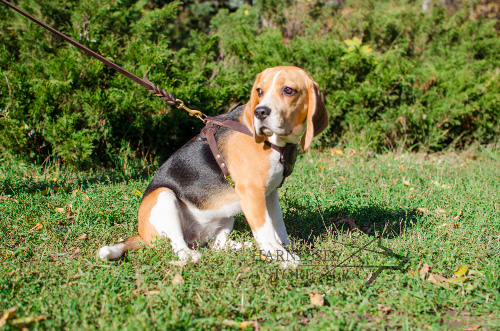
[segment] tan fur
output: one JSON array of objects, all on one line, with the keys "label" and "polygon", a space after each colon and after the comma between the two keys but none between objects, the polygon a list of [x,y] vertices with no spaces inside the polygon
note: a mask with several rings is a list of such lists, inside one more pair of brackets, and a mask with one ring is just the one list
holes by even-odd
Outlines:
[{"label": "tan fur", "polygon": [[163,192],[169,189],[166,188],[158,188],[146,196],[142,201],[139,208],[138,219],[139,219],[138,230],[140,237],[149,245],[155,240],[161,237],[157,231],[154,226],[152,226],[149,220],[152,209],[156,206],[158,199],[158,195]]},{"label": "tan fur", "polygon": [[140,235],[135,235],[126,239],[123,242],[119,242],[124,244],[126,244],[125,245],[122,250],[123,253],[130,250],[136,249],[141,247],[141,246],[146,244],[142,239]]},{"label": "tan fur", "polygon": [[234,191],[232,191],[228,193],[230,194],[218,195],[213,195],[211,199],[203,202],[201,206],[200,210],[214,210],[235,202],[238,201],[238,197]]},{"label": "tan fur", "polygon": [[233,180],[236,184],[235,189],[249,226],[255,231],[263,225],[266,219],[266,210],[265,197],[266,185],[268,178],[270,165],[269,156],[272,150],[267,145],[255,143],[251,137],[240,133],[236,133],[229,138],[226,143],[225,148],[227,152],[227,161],[230,173]]}]

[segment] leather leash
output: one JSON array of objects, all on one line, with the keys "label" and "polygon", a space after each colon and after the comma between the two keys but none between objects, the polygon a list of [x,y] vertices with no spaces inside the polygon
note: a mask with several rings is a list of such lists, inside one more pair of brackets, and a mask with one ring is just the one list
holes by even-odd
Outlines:
[{"label": "leather leash", "polygon": [[1,2],[44,28],[73,45],[87,54],[93,57],[137,83],[146,88],[153,94],[159,97],[170,105],[186,111],[192,116],[195,116],[204,122],[206,115],[199,111],[190,109],[186,107],[183,101],[174,97],[173,95],[156,86],[146,78],[147,71],[142,79],[124,69],[116,64],[72,39],[55,29],[43,22],[32,16],[26,12],[5,0],[0,0]]},{"label": "leather leash", "polygon": [[[159,97],[170,105],[183,109],[188,112],[190,116],[195,116],[201,120],[206,124],[200,133],[201,137],[207,140],[214,157],[222,171],[226,179],[234,186],[227,168],[227,165],[218,148],[215,138],[215,133],[218,127],[223,126],[248,135],[253,137],[253,133],[243,124],[230,120],[224,118],[224,115],[214,117],[210,117],[197,110],[193,110],[186,107],[183,101],[174,97],[173,95],[156,86],[146,78],[147,71],[142,79],[133,74],[79,43],[19,8],[5,0],[0,0],[4,4],[66,41],[73,45],[87,54],[93,57],[137,83],[146,88],[153,94]],[[284,147],[277,146],[265,140],[266,145],[280,153],[280,161],[284,168],[283,175],[283,179],[279,187],[283,184],[284,180],[292,173],[297,154],[297,145],[293,144],[288,144]]]}]

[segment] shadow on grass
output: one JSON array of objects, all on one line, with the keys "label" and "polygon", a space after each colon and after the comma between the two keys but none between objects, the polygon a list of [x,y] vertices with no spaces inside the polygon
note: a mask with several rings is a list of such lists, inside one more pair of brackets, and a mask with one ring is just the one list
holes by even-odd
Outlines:
[{"label": "shadow on grass", "polygon": [[[412,210],[392,210],[380,205],[361,206],[353,208],[339,208],[327,205],[306,206],[295,199],[285,198],[280,201],[286,228],[290,237],[312,247],[317,239],[329,233],[336,232],[347,232],[353,230],[352,226],[344,220],[348,218],[352,219],[359,230],[373,237],[382,235],[383,238],[391,239],[399,237],[404,230],[411,227],[415,224],[418,215]],[[250,233],[250,229],[245,220],[244,216],[238,214],[234,226],[234,231],[246,233]]]},{"label": "shadow on grass", "polygon": [[306,206],[295,199],[286,198],[281,201],[282,209],[285,223],[289,236],[297,240],[301,240],[304,244],[313,245],[317,238],[329,233],[336,232],[361,231],[370,236],[379,236],[390,239],[399,237],[404,230],[414,225],[418,215],[412,210],[392,210],[381,205],[368,205],[351,208],[325,205]]}]

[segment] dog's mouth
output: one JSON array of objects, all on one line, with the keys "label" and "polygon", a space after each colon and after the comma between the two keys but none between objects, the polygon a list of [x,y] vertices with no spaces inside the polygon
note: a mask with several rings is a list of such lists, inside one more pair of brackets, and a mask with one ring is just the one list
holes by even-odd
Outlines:
[{"label": "dog's mouth", "polygon": [[274,134],[272,130],[267,127],[264,126],[260,128],[260,134],[263,135],[267,136],[268,137],[272,136]]},{"label": "dog's mouth", "polygon": [[[274,134],[281,137],[285,137],[291,134],[293,132],[286,132],[286,130],[285,129],[277,130],[274,131],[269,128],[265,126],[262,126],[259,130],[259,135],[264,135],[268,137],[270,137]],[[279,132],[282,131],[284,132]]]}]

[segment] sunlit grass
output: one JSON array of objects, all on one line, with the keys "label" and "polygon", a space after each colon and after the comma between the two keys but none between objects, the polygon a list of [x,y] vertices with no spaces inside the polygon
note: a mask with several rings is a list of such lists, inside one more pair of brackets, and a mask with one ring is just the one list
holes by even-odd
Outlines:
[{"label": "sunlit grass", "polygon": [[[48,316],[30,325],[34,329],[129,329],[238,328],[241,321],[250,321],[249,327],[254,328],[256,324],[265,329],[308,327],[312,329],[379,329],[385,327],[392,329],[444,329],[480,326],[492,329],[499,326],[500,224],[500,154],[488,150],[473,156],[451,153],[438,155],[410,154],[371,155],[346,151],[341,155],[328,151],[301,155],[294,172],[280,191],[281,203],[288,231],[296,244],[294,250],[304,258],[318,257],[319,252],[330,252],[328,266],[305,266],[283,272],[278,263],[267,263],[255,255],[256,249],[239,252],[218,252],[202,249],[203,261],[197,265],[177,266],[167,263],[176,259],[165,241],[153,247],[141,248],[114,262],[102,262],[95,256],[98,248],[136,233],[136,216],[141,196],[150,178],[125,178],[112,172],[93,173],[64,173],[6,164],[0,171],[0,311],[16,306],[18,317]],[[440,286],[420,277],[416,267],[432,263],[430,272],[450,279],[460,264],[479,272],[462,285]],[[238,216],[233,237],[238,241],[251,240],[251,233],[242,216]],[[347,258],[347,265],[365,266],[374,265],[395,266],[382,272],[367,286],[368,281],[379,268],[333,268],[335,264]],[[313,306],[309,295],[313,291],[324,295],[324,306]],[[183,277],[185,284],[172,285],[176,273]],[[358,249],[378,237],[383,237],[379,244],[376,240],[362,251]],[[348,216],[358,228],[350,231]],[[381,256],[384,246],[390,254]]]}]

